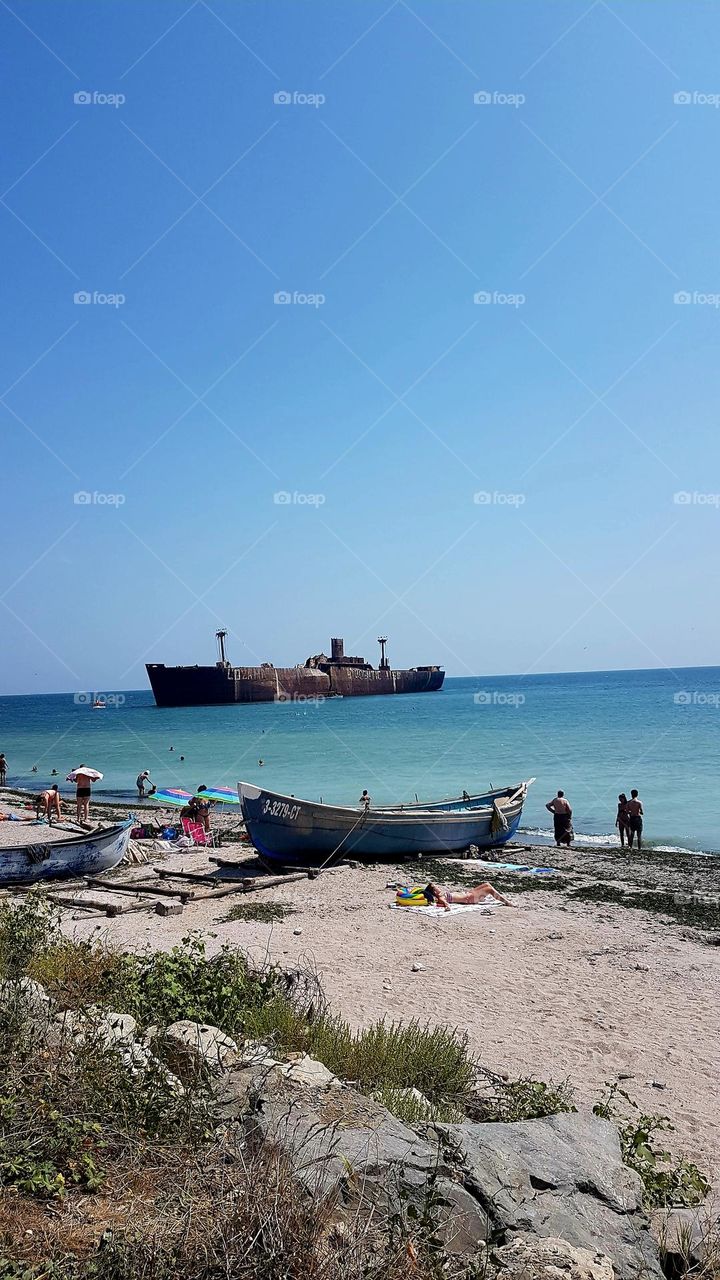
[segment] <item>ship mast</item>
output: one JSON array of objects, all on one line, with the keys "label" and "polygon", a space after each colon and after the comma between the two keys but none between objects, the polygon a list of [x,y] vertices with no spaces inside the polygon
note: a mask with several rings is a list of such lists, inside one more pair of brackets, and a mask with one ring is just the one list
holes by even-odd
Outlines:
[{"label": "ship mast", "polygon": [[225,666],[228,665],[225,649],[225,639],[227,635],[227,629],[220,629],[215,632],[218,645],[219,659],[219,665]]},{"label": "ship mast", "polygon": [[378,636],[378,642],[381,647],[381,658],[379,666],[381,670],[389,669],[389,661],[386,657],[385,652],[385,648],[388,638],[387,636]]}]

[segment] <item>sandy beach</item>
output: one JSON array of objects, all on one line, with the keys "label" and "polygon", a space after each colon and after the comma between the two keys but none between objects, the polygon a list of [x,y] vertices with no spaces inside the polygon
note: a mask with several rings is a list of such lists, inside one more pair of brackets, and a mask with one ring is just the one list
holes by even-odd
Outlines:
[{"label": "sandy beach", "polygon": [[[483,868],[458,860],[419,867],[345,866],[313,880],[297,880],[255,892],[187,903],[183,913],[163,919],[144,909],[109,919],[64,909],[64,929],[82,939],[100,929],[121,948],[170,948],[194,929],[204,932],[211,950],[227,942],[248,952],[255,961],[316,967],[333,1009],[358,1027],[379,1018],[421,1018],[466,1030],[473,1050],[492,1071],[572,1083],[580,1103],[592,1103],[617,1079],[644,1111],[667,1113],[677,1130],[668,1142],[711,1172],[714,1182],[720,1174],[718,1003],[720,960],[716,931],[689,927],[663,912],[611,901],[589,901],[572,897],[578,886],[608,885],[648,897],[648,886],[682,888],[700,904],[717,906],[712,859],[687,858],[664,865],[613,851],[584,853],[507,848],[506,854],[540,865],[559,866],[561,874],[553,878]],[[388,910],[395,897],[388,882],[435,879],[452,886],[488,879],[508,893],[518,908],[454,914],[441,918]],[[119,868],[115,879],[156,878],[151,867],[195,871],[211,869],[204,850],[162,855],[141,868]],[[234,906],[261,903],[285,904],[291,911],[281,920],[227,919]],[[225,851],[252,868],[252,854],[247,845],[234,844]],[[0,837],[5,844],[19,824],[1,824]]]}]

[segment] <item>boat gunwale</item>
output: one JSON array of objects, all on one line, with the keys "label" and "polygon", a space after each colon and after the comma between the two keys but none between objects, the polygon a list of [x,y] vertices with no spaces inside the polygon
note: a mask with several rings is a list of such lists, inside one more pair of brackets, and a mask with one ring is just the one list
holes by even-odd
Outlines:
[{"label": "boat gunwale", "polygon": [[[258,792],[256,796],[246,798],[256,800],[264,795],[288,804],[297,804],[323,810],[322,818],[328,818],[332,815],[339,815],[343,818],[357,820],[367,814],[366,826],[375,825],[374,818],[383,823],[408,822],[417,819],[424,825],[430,825],[430,820],[458,823],[465,822],[474,817],[481,817],[491,814],[494,807],[493,803],[455,810],[438,808],[424,809],[417,807],[376,809],[334,805],[308,800],[269,790],[255,784],[238,782],[238,792],[242,809],[243,805],[242,787],[247,786]],[[501,810],[504,816],[513,817],[518,807],[522,811],[527,791],[527,784],[523,781],[514,791],[509,787],[482,795],[502,795],[504,791],[517,796],[512,803]],[[265,821],[276,823],[278,817],[282,826],[282,816],[265,815],[250,821]],[[464,797],[458,797],[441,803],[453,804]]]},{"label": "boat gunwale", "polygon": [[29,840],[24,844],[0,846],[0,879],[2,871],[2,861],[9,855],[22,853],[34,845],[43,844],[55,850],[63,850],[96,841],[101,838],[108,838],[113,837],[133,825],[135,821],[132,817],[122,822],[113,824],[112,826],[94,830],[72,836],[67,839],[51,840],[40,838]]}]

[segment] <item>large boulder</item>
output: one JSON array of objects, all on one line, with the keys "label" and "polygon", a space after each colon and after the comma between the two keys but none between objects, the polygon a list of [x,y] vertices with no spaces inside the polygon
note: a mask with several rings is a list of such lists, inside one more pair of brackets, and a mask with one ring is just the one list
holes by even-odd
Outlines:
[{"label": "large boulder", "polygon": [[563,1240],[520,1235],[495,1252],[495,1259],[498,1269],[493,1280],[589,1280],[614,1280],[615,1274],[612,1263],[604,1253],[575,1247]]},{"label": "large boulder", "polygon": [[465,1171],[465,1185],[489,1214],[493,1238],[523,1235],[564,1240],[576,1248],[605,1252],[611,1259],[618,1280],[661,1277],[657,1249],[649,1233],[641,1205],[642,1185],[639,1178],[622,1163],[617,1131],[610,1122],[590,1114],[571,1113],[514,1123],[461,1124],[438,1126]]},{"label": "large boulder", "polygon": [[53,1003],[51,998],[40,983],[25,976],[16,980],[10,979],[0,981],[0,1007],[7,1012],[11,1011],[41,1022],[48,1019]]},{"label": "large boulder", "polygon": [[[487,1214],[444,1161],[437,1141],[421,1138],[376,1101],[335,1080],[317,1087],[274,1068],[256,1077],[257,1087],[251,1094],[252,1108],[245,1113],[245,1134],[252,1147],[271,1145],[286,1161],[296,1181],[315,1199],[334,1194],[339,1211],[351,1216],[359,1211],[404,1214],[411,1205],[421,1212],[431,1195],[436,1228],[451,1253],[472,1253],[486,1238]],[[247,1074],[230,1086],[232,1071],[224,1089],[223,1119],[231,1119],[233,1093],[238,1108],[247,1106]]]},{"label": "large boulder", "polygon": [[193,1079],[202,1076],[217,1074],[232,1065],[240,1057],[237,1043],[216,1027],[183,1019],[170,1025],[153,1043],[154,1050],[181,1080]]}]

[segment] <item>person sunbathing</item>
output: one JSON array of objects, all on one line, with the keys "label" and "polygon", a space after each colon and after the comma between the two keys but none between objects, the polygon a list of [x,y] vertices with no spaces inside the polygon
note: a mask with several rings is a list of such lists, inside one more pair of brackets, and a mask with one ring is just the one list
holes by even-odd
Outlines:
[{"label": "person sunbathing", "polygon": [[425,896],[430,904],[439,906],[449,911],[451,905],[474,905],[482,903],[487,899],[492,899],[507,907],[517,907],[495,889],[488,881],[470,888],[465,892],[458,893],[440,889],[436,884],[428,884],[425,890]]}]

